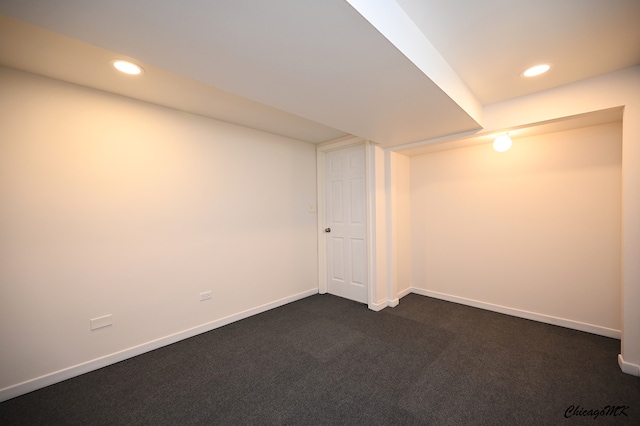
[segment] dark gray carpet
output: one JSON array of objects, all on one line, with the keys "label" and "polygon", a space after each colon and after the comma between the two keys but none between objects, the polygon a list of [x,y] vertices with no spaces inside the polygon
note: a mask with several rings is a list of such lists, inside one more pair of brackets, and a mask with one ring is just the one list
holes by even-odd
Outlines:
[{"label": "dark gray carpet", "polygon": [[[0,425],[315,425],[475,425],[640,424],[640,379],[620,372],[617,362],[620,341],[517,318],[416,295],[409,295],[395,308],[373,313],[363,305],[328,295],[316,295],[195,337],[31,393],[0,404]],[[595,418],[594,412],[610,406],[621,408]]]}]

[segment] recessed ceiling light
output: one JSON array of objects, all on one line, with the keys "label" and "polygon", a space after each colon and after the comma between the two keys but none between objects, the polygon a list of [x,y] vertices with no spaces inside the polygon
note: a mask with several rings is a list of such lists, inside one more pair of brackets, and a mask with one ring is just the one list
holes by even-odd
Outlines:
[{"label": "recessed ceiling light", "polygon": [[118,70],[124,73],[132,75],[140,75],[143,71],[141,67],[133,63],[127,61],[121,60],[113,61],[113,66]]},{"label": "recessed ceiling light", "polygon": [[548,71],[551,67],[549,64],[540,64],[527,69],[522,74],[523,76],[528,77],[532,77],[540,75]]}]

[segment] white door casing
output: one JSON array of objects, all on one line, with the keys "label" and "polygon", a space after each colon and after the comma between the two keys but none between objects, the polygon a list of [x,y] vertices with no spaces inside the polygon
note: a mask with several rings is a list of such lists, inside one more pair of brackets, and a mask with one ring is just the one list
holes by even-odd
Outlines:
[{"label": "white door casing", "polygon": [[368,266],[367,221],[366,148],[365,143],[327,152],[324,156],[324,172],[325,230],[331,230],[325,232],[326,260],[327,271],[326,276],[328,293],[363,303],[368,303]]}]

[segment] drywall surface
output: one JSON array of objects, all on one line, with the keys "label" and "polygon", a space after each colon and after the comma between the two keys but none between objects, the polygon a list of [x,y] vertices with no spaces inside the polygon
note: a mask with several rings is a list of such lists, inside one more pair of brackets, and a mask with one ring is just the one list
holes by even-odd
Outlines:
[{"label": "drywall surface", "polygon": [[393,156],[394,166],[392,170],[393,174],[394,190],[394,203],[393,207],[394,232],[396,247],[396,258],[395,267],[397,294],[404,295],[410,291],[411,285],[411,221],[410,164],[411,164],[410,157],[397,153],[391,153]]},{"label": "drywall surface", "polygon": [[416,289],[615,330],[621,330],[621,187],[622,131],[621,122],[514,140],[513,148],[505,153],[496,153],[489,144],[411,157],[412,281]]},{"label": "drywall surface", "polygon": [[[2,389],[168,336],[301,294],[317,291],[316,215],[308,210],[316,202],[315,145],[200,117],[0,67],[0,279],[0,385]],[[112,325],[90,331],[90,319],[111,315]],[[200,301],[200,293],[211,291],[211,300]]]},{"label": "drywall surface", "polygon": [[640,189],[640,65],[628,69],[496,104],[486,106],[484,110],[484,123],[487,128],[494,129],[508,128],[546,120],[553,119],[615,107],[624,106],[623,129],[622,189],[623,194],[622,211],[622,312],[623,322],[620,365],[624,372],[640,376],[640,293],[640,239]]}]

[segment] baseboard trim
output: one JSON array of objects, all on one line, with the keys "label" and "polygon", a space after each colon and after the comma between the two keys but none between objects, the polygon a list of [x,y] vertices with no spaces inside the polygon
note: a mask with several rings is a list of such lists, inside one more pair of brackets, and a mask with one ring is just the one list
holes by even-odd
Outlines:
[{"label": "baseboard trim", "polygon": [[398,292],[398,299],[400,299],[413,292],[413,288],[410,287],[408,288]]},{"label": "baseboard trim", "polygon": [[621,331],[586,323],[518,309],[465,298],[437,292],[416,288],[412,288],[411,292],[417,294],[483,309],[509,315],[563,327],[586,332],[607,337],[621,339]]},{"label": "baseboard trim", "polygon": [[368,304],[368,308],[376,312],[380,311],[386,308],[387,307],[394,307],[398,305],[399,303],[399,299],[395,298],[397,299],[388,299],[386,300]]},{"label": "baseboard trim", "polygon": [[618,363],[621,370],[623,372],[631,375],[640,377],[640,365],[631,363],[625,361],[622,354],[618,354]]},{"label": "baseboard trim", "polygon": [[5,401],[36,390],[80,375],[139,355],[215,329],[249,317],[319,293],[315,288],[250,309],[185,330],[98,358],[60,370],[7,387],[0,389],[0,402]]},{"label": "baseboard trim", "polygon": [[380,311],[388,306],[388,302],[386,299],[385,301],[372,303],[369,303],[368,306],[369,309],[376,312]]}]

